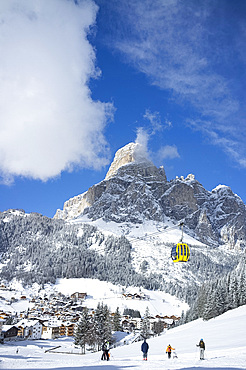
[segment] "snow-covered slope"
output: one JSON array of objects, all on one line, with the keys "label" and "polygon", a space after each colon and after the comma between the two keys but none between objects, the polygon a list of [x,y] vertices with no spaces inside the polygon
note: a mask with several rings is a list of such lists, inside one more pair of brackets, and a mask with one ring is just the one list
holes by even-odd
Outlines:
[{"label": "snow-covered slope", "polygon": [[[174,296],[160,291],[152,291],[141,288],[141,289],[134,287],[124,287],[105,282],[99,281],[95,279],[59,279],[54,287],[58,291],[66,295],[70,294],[72,289],[75,291],[80,291],[82,290],[88,294],[88,297],[83,304],[90,308],[96,308],[98,303],[105,302],[112,312],[115,312],[118,307],[122,315],[125,308],[133,309],[139,311],[143,317],[148,306],[150,314],[154,316],[158,314],[161,315],[167,315],[169,316],[174,315],[181,316],[182,311],[186,311],[188,309],[188,305],[184,302],[182,302]],[[128,299],[124,298],[122,294],[123,292],[132,294],[136,293],[139,294],[140,292],[148,298],[144,300]]]},{"label": "snow-covered slope", "polygon": [[128,286],[141,286],[147,289],[162,289],[180,298],[190,299],[191,295],[186,296],[186,289],[192,288],[194,292],[207,279],[212,279],[220,274],[225,274],[235,268],[240,258],[240,253],[235,254],[233,250],[227,250],[222,247],[212,248],[196,240],[184,230],[184,241],[190,245],[191,253],[190,262],[183,264],[176,264],[172,262],[170,255],[172,246],[180,240],[181,234],[178,222],[174,222],[171,218],[165,217],[165,222],[160,222],[149,220],[139,223],[106,221],[101,218],[93,221],[88,216],[70,221],[52,219],[33,213],[28,215],[23,211],[16,212],[10,210],[0,214],[0,235],[2,251],[0,277],[9,281],[15,278],[21,280],[29,285],[35,282],[42,284],[49,282],[55,283],[56,279],[61,277],[72,278],[92,278]]},{"label": "snow-covered slope", "polygon": [[[39,341],[19,342],[3,345],[0,357],[0,367],[3,369],[41,369],[74,370],[80,369],[91,370],[124,370],[128,369],[137,370],[145,370],[182,369],[193,370],[200,368],[203,370],[213,369],[220,370],[225,369],[232,370],[241,369],[246,369],[246,346],[245,342],[246,320],[246,305],[228,312],[214,319],[207,321],[198,320],[170,330],[158,337],[154,338],[148,340],[149,346],[148,361],[143,361],[140,348],[141,343],[137,343],[112,349],[109,363],[100,360],[101,353],[99,352],[81,356],[71,353],[75,351],[71,340]],[[206,343],[205,357],[205,361],[200,361],[198,349],[196,345],[202,337]],[[165,352],[166,348],[169,343],[175,348],[178,358],[168,360]],[[44,351],[55,346],[62,346],[56,350],[64,353],[49,353]],[[19,352],[15,353],[18,347]],[[71,352],[66,354],[63,352]]]},{"label": "snow-covered slope", "polygon": [[[174,315],[181,316],[182,311],[186,311],[189,307],[185,302],[180,300],[174,296],[159,290],[153,291],[141,288],[133,287],[127,287],[93,279],[78,278],[80,279],[57,279],[56,284],[46,284],[43,288],[37,284],[27,287],[23,287],[23,285],[15,280],[9,285],[9,289],[0,289],[0,310],[13,313],[26,311],[34,306],[32,302],[32,298],[54,295],[61,293],[69,297],[76,292],[83,292],[87,293],[87,297],[82,304],[90,309],[96,309],[97,305],[102,302],[108,306],[111,312],[115,312],[118,306],[121,315],[126,308],[139,311],[143,317],[148,306],[151,316],[159,315],[168,316]],[[144,295],[147,298],[142,300],[134,299],[127,299],[123,296],[123,292],[131,294],[135,293]],[[21,299],[22,295],[27,298]]]},{"label": "snow-covered slope", "polygon": [[[78,225],[82,223],[96,226],[99,230],[107,235],[124,235],[130,242],[132,246],[131,254],[132,260],[132,265],[137,272],[144,273],[147,277],[151,274],[161,274],[167,283],[177,281],[181,283],[192,284],[192,283],[199,284],[205,279],[212,278],[217,275],[217,271],[213,271],[213,264],[218,264],[218,272],[223,265],[226,273],[238,262],[238,256],[235,256],[234,250],[228,250],[224,247],[212,248],[205,244],[200,242],[193,237],[184,232],[182,240],[190,245],[191,255],[189,263],[185,264],[174,264],[170,258],[172,246],[180,241],[182,233],[178,223],[173,223],[168,217],[164,223],[152,221],[145,221],[139,224],[133,224],[126,222],[119,223],[115,222],[106,222],[102,219],[92,221],[86,216],[69,222]],[[95,245],[93,248],[100,253],[105,253],[105,249],[100,246]],[[210,264],[211,272],[207,271],[207,264]],[[196,262],[199,259],[199,269],[198,271]]]}]

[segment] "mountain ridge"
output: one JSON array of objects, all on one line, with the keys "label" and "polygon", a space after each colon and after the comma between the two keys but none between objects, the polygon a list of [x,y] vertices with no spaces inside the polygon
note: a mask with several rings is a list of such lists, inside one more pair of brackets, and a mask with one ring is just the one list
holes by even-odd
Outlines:
[{"label": "mountain ridge", "polygon": [[[85,192],[70,199],[64,203],[63,211],[58,209],[54,217],[56,219],[63,219],[69,221],[86,216],[92,221],[103,219],[107,222],[129,222],[133,224],[142,223],[146,220],[151,220],[164,223],[167,218],[171,219],[175,222],[184,222],[188,233],[201,242],[215,246],[224,245],[231,249],[246,249],[246,206],[238,195],[234,194],[228,186],[220,185],[211,191],[207,191],[196,179],[194,175],[190,174],[185,178],[181,176],[167,182],[164,167],[157,168],[151,161],[144,157],[144,150],[139,144],[131,143],[117,151],[114,159],[104,180],[91,187]],[[137,151],[140,155],[133,154]]]}]

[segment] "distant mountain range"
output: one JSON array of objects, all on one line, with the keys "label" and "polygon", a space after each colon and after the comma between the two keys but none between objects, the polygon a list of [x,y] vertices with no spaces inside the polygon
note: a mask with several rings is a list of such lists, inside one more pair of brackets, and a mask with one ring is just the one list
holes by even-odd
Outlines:
[{"label": "distant mountain range", "polygon": [[[161,289],[190,301],[194,298],[198,286],[205,280],[229,272],[237,265],[246,246],[246,207],[242,200],[226,186],[220,186],[209,192],[190,174],[185,178],[181,177],[168,181],[163,167],[157,168],[147,159],[142,146],[133,142],[118,150],[104,180],[88,189],[88,191],[65,202],[63,210],[57,210],[55,217],[51,219],[35,213],[27,214],[21,210],[9,210],[0,214],[0,222],[1,278],[9,280],[16,278],[28,283],[38,282],[42,284],[49,281],[54,282],[57,277],[92,277],[128,286],[143,286],[149,289]],[[170,257],[171,247],[180,240],[181,232],[178,226],[180,221],[184,222],[184,239],[191,247],[191,258],[188,263],[180,264],[173,263]]]}]

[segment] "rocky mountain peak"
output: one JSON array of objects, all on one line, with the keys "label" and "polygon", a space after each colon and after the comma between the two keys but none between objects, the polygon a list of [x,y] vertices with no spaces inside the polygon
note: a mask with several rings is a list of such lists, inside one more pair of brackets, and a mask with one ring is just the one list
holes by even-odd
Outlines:
[{"label": "rocky mountain peak", "polygon": [[108,180],[114,176],[115,176],[119,168],[125,165],[132,163],[138,163],[143,162],[152,163],[147,159],[147,155],[146,152],[144,148],[141,144],[131,142],[118,150],[115,155],[114,159],[106,175],[105,180]]},{"label": "rocky mountain peak", "polygon": [[[151,218],[150,213],[158,215],[158,219],[162,219],[161,211],[160,207],[156,205],[156,197],[161,194],[161,190],[167,181],[165,171],[163,167],[157,168],[147,157],[145,147],[138,143],[130,143],[117,151],[113,161],[104,180],[99,183],[89,188],[87,192],[76,196],[66,201],[62,210],[58,209],[54,218],[70,220],[86,214],[90,218],[94,220],[100,218],[108,221],[112,220],[118,222],[122,222],[122,216],[124,220],[128,218],[128,212],[133,213],[130,209],[134,208],[136,212],[131,215],[131,219],[135,222],[143,218],[145,213],[149,213],[147,219]],[[150,212],[150,209],[154,203],[154,210]],[[143,198],[142,209],[140,206],[142,199]],[[115,206],[121,202],[121,206]],[[153,199],[152,192],[155,194]],[[124,211],[124,208],[129,211]]]},{"label": "rocky mountain peak", "polygon": [[73,220],[85,217],[93,221],[101,220],[108,222],[139,224],[149,221],[163,223],[166,218],[171,219],[175,222],[183,221],[190,234],[200,241],[215,246],[224,244],[233,249],[244,249],[246,245],[246,207],[242,200],[236,195],[232,191],[228,186],[220,185],[211,191],[207,191],[196,179],[194,175],[190,174],[185,178],[184,176],[168,181],[163,167],[157,168],[147,157],[144,147],[136,143],[131,143],[118,150],[106,176],[104,180],[88,189],[85,193],[75,196],[64,203],[63,211],[58,209],[54,218],[68,220]]}]

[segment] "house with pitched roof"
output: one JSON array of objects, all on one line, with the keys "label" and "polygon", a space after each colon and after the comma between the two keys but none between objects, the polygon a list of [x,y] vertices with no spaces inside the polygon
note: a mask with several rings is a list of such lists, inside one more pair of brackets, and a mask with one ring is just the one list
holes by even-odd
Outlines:
[{"label": "house with pitched roof", "polygon": [[32,339],[30,340],[37,339],[41,339],[43,327],[40,321],[38,320],[23,319],[15,325],[18,327],[18,336],[19,338],[28,339]]}]

